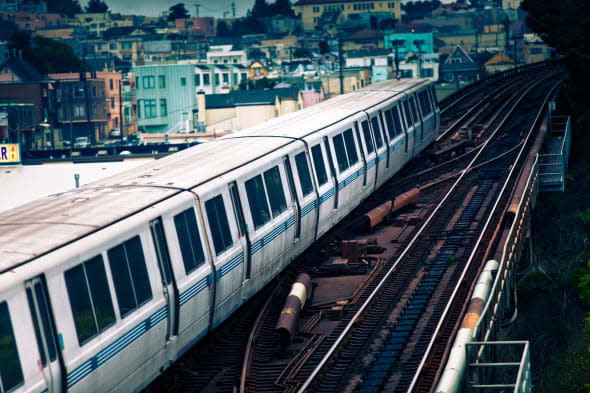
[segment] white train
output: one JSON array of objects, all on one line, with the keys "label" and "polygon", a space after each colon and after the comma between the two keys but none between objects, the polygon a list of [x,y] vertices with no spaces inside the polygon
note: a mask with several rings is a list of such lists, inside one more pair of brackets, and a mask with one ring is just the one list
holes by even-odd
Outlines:
[{"label": "white train", "polygon": [[219,324],[403,166],[433,140],[438,131],[440,113],[433,89],[426,79],[381,82],[217,140],[197,146],[87,186],[58,194],[0,213],[0,392],[128,392],[142,389],[191,346]]}]

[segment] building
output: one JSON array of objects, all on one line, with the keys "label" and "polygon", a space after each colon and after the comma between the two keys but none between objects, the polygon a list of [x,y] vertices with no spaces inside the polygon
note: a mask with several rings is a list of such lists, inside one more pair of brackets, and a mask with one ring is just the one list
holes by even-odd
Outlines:
[{"label": "building", "polygon": [[69,140],[73,145],[73,141],[78,137],[88,137],[92,144],[98,143],[108,135],[108,131],[109,120],[107,114],[107,105],[104,79],[99,79],[93,74],[88,77],[82,73],[77,79],[70,79],[60,80],[56,83],[58,90],[58,110],[59,126],[62,131],[62,136],[64,140]]},{"label": "building", "polygon": [[445,60],[440,67],[441,78],[448,82],[472,82],[478,79],[480,71],[480,67],[465,51],[461,46],[457,46],[449,56]]},{"label": "building", "polygon": [[[42,148],[48,146],[46,136],[46,129],[43,125],[49,125],[51,132],[59,132],[58,128],[57,99],[55,82],[46,79],[33,67],[25,60],[19,57],[11,56],[0,66],[0,104],[9,105],[18,104],[20,109],[26,107],[28,112],[32,107],[33,116],[31,126],[19,127],[17,137],[23,151]],[[53,146],[58,145],[54,142],[62,139],[51,135]]]},{"label": "building", "polygon": [[185,31],[191,34],[195,35],[199,35],[207,37],[211,37],[215,36],[216,30],[215,31],[216,25],[214,17],[201,17],[199,18],[179,18],[174,21],[176,28],[180,31]]},{"label": "building", "polygon": [[[107,119],[106,128],[98,135],[97,140],[102,140],[108,138],[109,131],[113,129],[120,129],[121,117],[121,109],[122,93],[121,82],[122,78],[121,73],[117,72],[101,71],[91,73],[86,73],[86,78],[94,78],[98,80],[102,80],[104,85],[105,99],[105,107]],[[50,79],[66,81],[74,81],[79,80],[79,74],[75,73],[64,73],[60,74],[49,74]]]},{"label": "building", "polygon": [[195,65],[189,64],[163,64],[155,65],[138,66],[133,68],[136,82],[137,112],[138,126],[139,132],[158,133],[168,132],[172,130],[187,132],[194,129],[193,112],[197,110],[196,101],[196,82]]},{"label": "building", "polygon": [[136,88],[136,79],[134,74],[128,74],[122,79],[123,99],[123,120],[121,126],[121,130],[122,136],[124,136],[137,133],[138,129],[137,116],[137,100],[135,92]]},{"label": "building", "polygon": [[434,38],[445,44],[437,49],[441,50],[445,47],[449,47],[453,49],[457,46],[461,46],[466,52],[473,52],[486,49],[491,50],[499,50],[505,47],[505,34],[501,31],[486,33],[480,33],[476,28],[471,30],[460,30],[449,32],[442,32],[434,34]]},{"label": "building", "polygon": [[439,78],[439,53],[428,53],[420,55],[412,53],[409,53],[404,60],[399,63],[399,74],[401,78],[427,78],[437,82]]},{"label": "building", "polygon": [[207,95],[201,92],[197,96],[198,104],[197,123],[204,126],[208,132],[238,131],[262,123],[275,117],[299,110],[303,107],[303,97],[298,87],[286,87],[284,88],[239,90],[224,94]]},{"label": "building", "polygon": [[247,58],[245,50],[233,50],[231,45],[224,45],[220,46],[211,46],[208,51],[206,55],[207,61],[210,64],[222,64],[226,65],[231,64],[239,64],[245,66],[247,65]]},{"label": "building", "polygon": [[493,73],[505,71],[514,67],[515,65],[515,61],[502,52],[499,52],[484,64],[485,70],[489,73]]},{"label": "building", "polygon": [[300,18],[304,31],[309,31],[314,30],[320,21],[323,14],[337,14],[337,24],[346,23],[353,15],[377,13],[390,13],[396,20],[401,20],[401,0],[304,0],[300,0],[295,2],[293,7],[296,16]]},{"label": "building", "polygon": [[522,43],[522,58],[524,63],[527,64],[543,61],[549,59],[551,54],[551,48],[541,40],[541,38],[535,34],[525,34]]},{"label": "building", "polygon": [[395,54],[396,47],[397,45],[397,51],[398,59],[404,59],[409,52],[420,53],[434,53],[434,37],[432,32],[427,32],[421,33],[415,32],[409,31],[411,32],[395,33],[389,33],[384,35],[384,47]]},{"label": "building", "polygon": [[[370,67],[353,67],[343,69],[343,79],[342,81],[343,93],[349,93],[365,86],[371,84],[372,71]],[[327,99],[341,94],[341,83],[338,71],[329,71],[321,74],[321,80]]]},{"label": "building", "polygon": [[254,80],[263,78],[267,76],[269,72],[267,68],[261,63],[258,61],[254,61],[250,66],[248,70],[248,78]]}]

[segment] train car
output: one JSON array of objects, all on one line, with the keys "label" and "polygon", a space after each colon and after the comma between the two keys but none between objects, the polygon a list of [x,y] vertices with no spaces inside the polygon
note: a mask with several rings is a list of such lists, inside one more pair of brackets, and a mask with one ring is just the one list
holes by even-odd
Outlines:
[{"label": "train car", "polygon": [[427,80],[383,82],[181,152],[75,190],[61,193],[0,213],[0,392],[128,392],[142,389],[202,337],[221,323],[320,237],[326,233],[435,138],[438,130],[438,107]]}]

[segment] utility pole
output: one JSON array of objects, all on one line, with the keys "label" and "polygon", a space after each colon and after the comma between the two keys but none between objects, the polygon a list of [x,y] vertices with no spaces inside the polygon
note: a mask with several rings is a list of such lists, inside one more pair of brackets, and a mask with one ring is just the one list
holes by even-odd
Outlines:
[{"label": "utility pole", "polygon": [[413,44],[417,47],[418,51],[418,78],[421,78],[422,76],[422,65],[421,50],[421,46],[424,42],[424,40],[414,40]]},{"label": "utility pole", "polygon": [[340,94],[344,94],[344,86],[343,67],[343,63],[344,57],[343,59],[342,41],[341,32],[342,31],[338,30],[338,37],[339,57],[339,68],[340,88]]},{"label": "utility pole", "polygon": [[[121,78],[119,81],[119,110],[120,138],[120,145],[123,146],[124,134],[124,113],[122,96],[122,92],[123,82]],[[122,74],[121,77],[122,79]]]},{"label": "utility pole", "polygon": [[199,18],[199,10],[200,4],[194,4],[194,5],[196,8],[196,18]]},{"label": "utility pole", "polygon": [[235,20],[236,16],[236,10],[235,1],[232,1],[231,9],[232,11],[232,16]]}]

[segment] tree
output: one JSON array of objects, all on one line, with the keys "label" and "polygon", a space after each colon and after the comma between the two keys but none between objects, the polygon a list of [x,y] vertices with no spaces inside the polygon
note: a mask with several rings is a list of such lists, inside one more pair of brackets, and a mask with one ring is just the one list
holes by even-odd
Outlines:
[{"label": "tree", "polygon": [[396,20],[395,18],[389,18],[381,21],[379,25],[381,31],[382,30],[387,30],[395,28]]},{"label": "tree", "polygon": [[173,21],[177,19],[185,19],[190,17],[190,15],[185,7],[184,3],[177,3],[177,4],[169,8],[168,21]]},{"label": "tree", "polygon": [[252,17],[257,18],[261,18],[265,17],[270,16],[270,9],[267,4],[265,0],[255,0],[254,6],[251,13]]},{"label": "tree", "polygon": [[291,7],[289,0],[276,0],[272,7],[271,6],[272,12],[272,14],[277,15],[291,15],[295,14]]},{"label": "tree", "polygon": [[81,69],[83,63],[74,53],[72,47],[66,44],[50,39],[39,36],[31,37],[31,33],[24,31],[17,31],[11,37],[7,44],[9,51],[22,51],[22,57],[26,60],[43,75],[50,73],[77,72]]},{"label": "tree", "polygon": [[86,13],[104,13],[108,12],[108,6],[104,1],[100,0],[90,0],[87,5],[86,9]]},{"label": "tree", "polygon": [[319,42],[319,53],[322,55],[329,52],[329,46],[327,41],[323,40]]},{"label": "tree", "polygon": [[232,35],[232,31],[229,28],[226,22],[222,20],[219,20],[217,24],[217,36],[223,37],[227,37]]},{"label": "tree", "polygon": [[47,11],[54,13],[64,13],[69,17],[73,17],[77,13],[82,13],[82,8],[80,5],[78,0],[47,0]]}]

